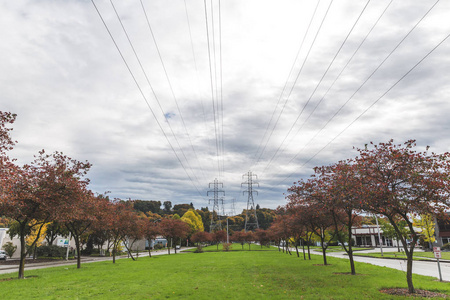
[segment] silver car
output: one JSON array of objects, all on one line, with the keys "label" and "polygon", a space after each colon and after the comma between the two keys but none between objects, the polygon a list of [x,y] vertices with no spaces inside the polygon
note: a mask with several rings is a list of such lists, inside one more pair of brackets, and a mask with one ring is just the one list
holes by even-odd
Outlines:
[{"label": "silver car", "polygon": [[5,251],[4,250],[0,250],[0,260],[6,260],[7,259],[7,255]]}]

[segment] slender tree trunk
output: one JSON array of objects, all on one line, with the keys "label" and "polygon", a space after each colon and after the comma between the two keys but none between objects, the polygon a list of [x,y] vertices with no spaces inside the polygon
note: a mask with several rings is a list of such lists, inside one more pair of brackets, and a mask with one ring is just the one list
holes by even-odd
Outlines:
[{"label": "slender tree trunk", "polygon": [[25,239],[25,229],[26,223],[21,223],[20,226],[20,243],[21,247],[20,254],[20,262],[19,266],[18,279],[24,279],[24,270],[26,254]]},{"label": "slender tree trunk", "polygon": [[303,252],[304,260],[306,260],[305,247],[303,241],[302,244]]},{"label": "slender tree trunk", "polygon": [[415,289],[413,284],[412,277],[413,258],[413,253],[412,251],[408,251],[407,256],[407,271],[406,275],[407,279],[408,289],[409,293],[415,293]]},{"label": "slender tree trunk", "polygon": [[327,263],[326,250],[327,249],[322,246],[323,257],[324,265],[327,265]]},{"label": "slender tree trunk", "polygon": [[[352,242],[351,220],[352,214],[349,214],[349,221],[347,225],[348,229],[348,249],[347,253],[349,257],[350,262],[351,272],[352,275],[356,275],[356,273],[353,255]],[[344,249],[346,249],[345,244],[343,244]]]},{"label": "slender tree trunk", "polygon": [[73,236],[75,240],[77,255],[77,269],[80,269],[81,267],[81,247],[79,237],[78,235],[73,234]]},{"label": "slender tree trunk", "polygon": [[116,249],[115,248],[117,247],[113,247],[113,263],[115,263]]},{"label": "slender tree trunk", "polygon": [[308,255],[308,259],[311,260],[310,246],[308,242],[307,249]]},{"label": "slender tree trunk", "polygon": [[297,243],[295,243],[295,247],[297,256],[299,259],[299,253]]}]

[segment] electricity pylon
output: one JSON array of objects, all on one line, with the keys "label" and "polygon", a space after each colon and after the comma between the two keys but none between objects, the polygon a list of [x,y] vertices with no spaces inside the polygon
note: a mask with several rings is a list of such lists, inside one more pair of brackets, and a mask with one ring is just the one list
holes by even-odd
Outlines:
[{"label": "electricity pylon", "polygon": [[248,195],[247,208],[246,212],[245,225],[245,232],[260,228],[259,227],[256,211],[256,208],[253,197],[253,193],[259,194],[256,190],[253,190],[253,185],[258,185],[259,188],[259,183],[255,181],[252,180],[254,176],[257,180],[257,175],[252,173],[250,170],[248,173],[243,175],[243,178],[247,176],[247,181],[242,183],[241,186],[245,184],[247,185],[247,191],[243,191],[243,194],[247,193]]},{"label": "electricity pylon", "polygon": [[209,205],[213,200],[213,208],[211,217],[210,232],[217,230],[215,229],[220,230],[222,229],[220,219],[220,214],[219,203],[220,201],[223,207],[223,197],[219,197],[219,193],[223,193],[223,196],[225,196],[225,192],[223,190],[219,190],[219,185],[221,185],[223,189],[223,183],[219,183],[216,178],[213,183],[209,183],[209,188],[211,189],[211,185],[213,185],[213,189],[211,190],[207,192],[207,197],[211,193],[213,193],[213,199],[209,199]]}]

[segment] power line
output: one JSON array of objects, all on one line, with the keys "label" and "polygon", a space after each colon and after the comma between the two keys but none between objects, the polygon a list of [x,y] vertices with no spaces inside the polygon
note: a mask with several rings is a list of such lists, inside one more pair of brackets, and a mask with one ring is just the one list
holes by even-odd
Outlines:
[{"label": "power line", "polygon": [[346,43],[349,37],[358,23],[361,17],[362,16],[371,0],[368,0],[364,6],[362,10],[353,24],[351,28],[332,59],[329,64],[319,81],[300,112],[280,145],[275,152],[271,158],[269,162],[263,171],[263,174],[267,170],[270,165],[287,139],[303,113],[306,107],[309,103],[324,79],[343,47]]},{"label": "power line", "polygon": [[[182,154],[186,161],[187,166],[190,168],[196,180],[200,184],[198,178],[192,168],[187,157],[180,144],[178,139],[173,130],[170,122],[168,117],[163,108],[152,86],[145,70],[142,64],[130,38],[117,11],[114,4],[112,0],[109,0],[117,17],[123,31],[137,60],[142,71],[151,89],[160,109],[162,114],[167,122],[171,132]],[[170,82],[169,78],[167,76],[167,80]],[[187,129],[185,126],[186,131],[187,133]],[[154,39],[155,43],[156,45],[156,41]],[[200,165],[198,166],[202,169]],[[162,59],[161,57],[160,55],[160,59]],[[162,60],[161,61],[163,64]],[[174,94],[173,95],[175,98]],[[195,149],[194,152],[195,154]]]},{"label": "power line", "polygon": [[[286,98],[286,100],[280,113],[279,114],[277,119],[272,129],[268,139],[264,148],[265,151],[267,145],[277,125],[289,99],[293,91],[300,76],[313,47],[318,36],[324,23],[329,11],[332,4],[334,0],[331,0],[328,6],[325,14],[318,29],[311,45],[303,62],[299,71],[298,72],[296,77]],[[258,162],[262,156],[264,152],[264,151],[261,151],[260,157],[258,158]]]},{"label": "power line", "polygon": [[[268,132],[274,116],[280,102],[285,91],[290,78],[300,53],[303,48],[303,45],[310,28],[315,16],[320,3],[320,0],[319,0],[310,19],[307,29],[304,34],[295,58],[292,64],[284,85],[274,109],[274,110],[268,123],[262,138],[255,154],[253,166],[256,164],[258,164],[262,154],[265,150],[271,136],[270,135],[268,139],[261,152],[261,154],[258,158],[259,149],[260,150],[263,143]],[[271,133],[273,133],[273,129]]]},{"label": "power line", "polygon": [[219,177],[220,179],[220,171],[219,150],[219,144],[217,127],[216,112],[213,83],[212,63],[211,58],[211,51],[209,33],[208,17],[206,0],[204,0],[204,11],[206,28],[207,42],[208,55],[209,61],[210,79],[211,97],[213,109],[214,125],[215,130],[216,150],[216,154],[218,169]]},{"label": "power line", "polygon": [[170,79],[163,59],[157,42],[154,34],[152,28],[151,24],[149,20],[148,15],[145,8],[143,3],[142,0],[140,0],[141,6],[146,19],[147,24],[157,51],[159,59],[163,68],[168,85],[177,108],[179,114],[188,139],[190,145],[196,159],[199,165],[201,171],[204,176],[204,172],[199,159],[196,151],[193,144],[182,114],[179,106],[177,98],[173,89],[173,87]]},{"label": "power line", "polygon": [[[313,159],[349,128],[356,122],[383,98],[393,89],[406,77],[415,69],[427,58],[440,46],[450,37],[450,34],[449,34],[434,47],[421,59],[403,75],[390,87],[379,97],[374,101],[361,113],[348,125],[334,137],[323,147],[318,151],[311,157],[300,166],[301,167],[305,166],[308,163]],[[291,159],[289,163],[296,159],[300,153],[304,148],[299,152]],[[284,179],[277,184],[279,184],[291,177],[295,173],[292,173]]]},{"label": "power line", "polygon": [[333,115],[325,124],[308,142],[300,151],[290,162],[302,152],[325,128],[340,112],[362,88],[392,55],[398,48],[407,38],[412,32],[422,21],[437,4],[441,0],[437,0],[426,12],[416,23],[410,30],[397,44],[383,60],[373,71],[356,90],[349,98]]},{"label": "power line", "polygon": [[[113,42],[123,61],[126,67],[137,87],[147,106],[151,112],[159,127],[167,141],[174,154],[185,172],[192,184],[195,188],[200,196],[203,197],[188,172],[174,148],[162,126],[153,110],[150,105],[147,98],[143,92],[137,80],[127,62],[123,54],[117,44],[109,28],[99,10],[94,1],[95,0],[91,0],[92,3],[108,33]],[[151,87],[151,88],[153,92],[153,88]]]}]

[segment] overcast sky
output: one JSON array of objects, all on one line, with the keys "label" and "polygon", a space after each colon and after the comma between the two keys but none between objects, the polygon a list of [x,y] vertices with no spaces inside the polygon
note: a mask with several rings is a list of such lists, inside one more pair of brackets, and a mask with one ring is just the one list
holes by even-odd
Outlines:
[{"label": "overcast sky", "polygon": [[18,114],[12,136],[19,142],[10,155],[27,164],[39,150],[60,151],[78,160],[87,160],[93,164],[89,175],[92,191],[101,193],[109,190],[112,198],[170,201],[174,204],[193,202],[196,208],[209,206],[208,187],[216,178],[225,192],[225,212],[232,213],[233,198],[237,214],[247,205],[243,175],[251,171],[258,176],[254,201],[264,207],[275,208],[286,203],[283,193],[293,182],[311,175],[313,166],[326,165],[358,155],[354,148],[370,142],[385,142],[392,138],[398,143],[415,138],[421,151],[428,145],[437,153],[450,150],[450,37],[450,1],[418,0],[336,1],[239,0],[205,1],[199,0],[134,0],[124,1],[88,0],[17,0],[0,2],[0,110]]}]

